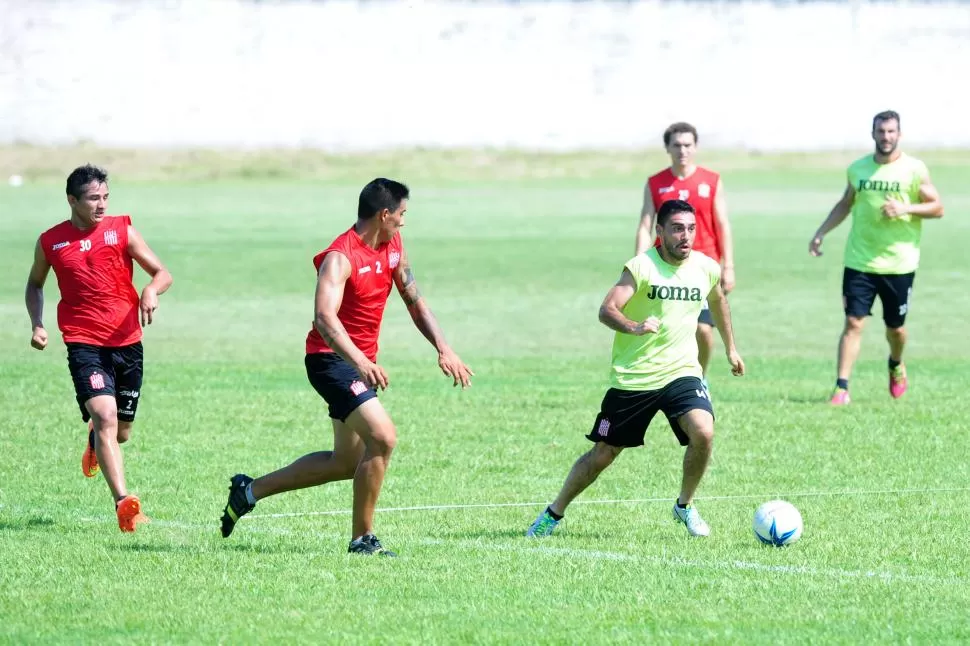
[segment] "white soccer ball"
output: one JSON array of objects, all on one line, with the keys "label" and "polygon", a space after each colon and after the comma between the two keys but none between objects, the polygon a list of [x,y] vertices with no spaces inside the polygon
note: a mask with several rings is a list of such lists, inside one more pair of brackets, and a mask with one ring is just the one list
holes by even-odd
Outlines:
[{"label": "white soccer ball", "polygon": [[762,504],[755,512],[753,522],[753,529],[756,536],[762,543],[779,547],[793,543],[801,537],[803,530],[803,522],[800,514],[796,507],[786,501],[774,500]]}]

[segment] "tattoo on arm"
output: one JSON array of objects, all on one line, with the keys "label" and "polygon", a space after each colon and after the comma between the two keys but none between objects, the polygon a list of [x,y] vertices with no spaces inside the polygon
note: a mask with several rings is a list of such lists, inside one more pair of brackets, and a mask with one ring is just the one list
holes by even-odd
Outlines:
[{"label": "tattoo on arm", "polygon": [[334,339],[340,335],[340,330],[333,326],[324,323],[319,330],[325,342],[332,348],[333,346]]},{"label": "tattoo on arm", "polygon": [[410,308],[417,304],[421,298],[421,294],[415,281],[413,273],[409,265],[406,265],[403,269],[403,280],[400,288],[400,292],[407,307]]}]

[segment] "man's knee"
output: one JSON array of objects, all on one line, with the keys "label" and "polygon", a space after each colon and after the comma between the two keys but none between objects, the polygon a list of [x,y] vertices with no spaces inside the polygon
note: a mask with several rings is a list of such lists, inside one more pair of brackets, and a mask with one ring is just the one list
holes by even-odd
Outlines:
[{"label": "man's knee", "polygon": [[857,334],[861,332],[865,323],[865,317],[847,316],[846,315],[844,331],[845,334]]},{"label": "man's knee", "polygon": [[395,426],[379,401],[375,398],[365,402],[350,414],[345,421],[346,426],[358,435],[364,443],[368,452],[374,455],[390,455],[397,443],[397,439]]},{"label": "man's knee", "polygon": [[339,465],[342,479],[352,479],[364,454],[365,445],[361,443],[353,444],[335,448],[331,455],[331,459]]},{"label": "man's knee", "polygon": [[598,472],[610,466],[624,448],[610,445],[603,442],[597,442],[588,454]]},{"label": "man's knee", "polygon": [[688,444],[694,446],[709,446],[713,443],[714,433],[714,423],[713,416],[705,410],[698,409],[689,412],[679,418],[678,422],[688,439]]},{"label": "man's knee", "polygon": [[888,327],[887,325],[886,331],[887,337],[897,339],[905,339],[906,335],[906,329],[901,325],[895,327]]},{"label": "man's knee", "polygon": [[393,423],[388,422],[380,425],[375,428],[371,428],[367,438],[363,439],[370,453],[381,455],[390,455],[396,446],[397,442],[396,430]]},{"label": "man's knee", "polygon": [[113,437],[117,435],[119,428],[119,422],[117,416],[117,409],[113,404],[113,399],[109,402],[95,401],[100,398],[96,398],[88,401],[87,408],[97,434],[102,435],[107,433]]},{"label": "man's knee", "polygon": [[127,421],[118,421],[118,427],[117,440],[119,444],[127,442],[129,440],[133,422]]}]

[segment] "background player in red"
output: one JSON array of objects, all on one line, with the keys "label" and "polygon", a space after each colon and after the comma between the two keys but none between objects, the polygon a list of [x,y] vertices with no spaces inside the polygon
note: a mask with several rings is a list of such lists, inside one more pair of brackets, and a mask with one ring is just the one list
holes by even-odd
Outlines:
[{"label": "background player in red", "polygon": [[[696,235],[694,251],[703,253],[722,264],[721,288],[725,295],[735,287],[734,256],[733,243],[722,179],[718,173],[696,165],[694,161],[698,138],[696,129],[690,123],[678,122],[668,127],[663,134],[664,145],[671,159],[671,166],[650,177],[645,186],[639,227],[636,236],[636,255],[643,253],[649,246],[657,244],[655,231],[657,210],[664,201],[676,199],[688,202],[696,211]],[[707,371],[714,345],[714,322],[706,301],[699,317],[696,335],[699,360],[704,377],[704,385],[707,386]]]},{"label": "background player in red", "polygon": [[[101,469],[115,501],[119,527],[124,532],[134,532],[137,524],[148,519],[141,513],[141,500],[127,492],[120,444],[129,439],[141,391],[143,369],[142,326],[152,322],[159,298],[173,283],[169,273],[132,225],[129,215],[105,216],[109,197],[106,171],[88,164],[73,171],[67,179],[67,197],[72,217],[43,233],[38,240],[25,291],[26,306],[32,325],[31,346],[44,351],[49,339],[43,323],[43,288],[50,269],[54,270],[61,296],[57,309],[57,322],[67,349],[68,363],[83,421],[89,422],[88,442],[82,458],[82,473],[91,478]],[[152,277],[139,298],[133,285],[133,259]]]},{"label": "background player in red", "polygon": [[417,328],[438,351],[438,363],[443,373],[465,388],[474,374],[449,347],[435,318],[419,292],[400,237],[409,198],[409,189],[399,182],[378,178],[366,185],[360,193],[357,222],[313,259],[318,276],[315,299],[315,319],[306,341],[305,365],[310,383],[329,406],[334,429],[334,450],[308,454],[282,469],[255,479],[240,473],[231,478],[228,501],[222,517],[222,535],[228,538],[240,517],[253,509],[257,500],[282,492],[353,478],[353,521],[349,552],[395,556],[381,545],[373,531],[374,511],[390,457],[396,442],[396,428],[377,397],[376,389],[387,389],[389,382],[387,372],[377,363],[378,339],[383,313],[392,284],[396,285]]}]

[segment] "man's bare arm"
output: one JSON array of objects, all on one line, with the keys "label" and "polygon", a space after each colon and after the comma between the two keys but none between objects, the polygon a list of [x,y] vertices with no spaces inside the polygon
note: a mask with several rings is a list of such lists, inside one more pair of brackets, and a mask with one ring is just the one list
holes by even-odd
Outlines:
[{"label": "man's bare arm", "polygon": [[728,360],[732,367],[732,373],[736,376],[742,376],[745,371],[744,363],[737,351],[734,338],[730,307],[719,282],[712,289],[707,297],[712,317],[721,337]]},{"label": "man's bare arm", "polygon": [[449,347],[442,331],[433,313],[423,297],[419,289],[406,253],[402,250],[400,261],[393,274],[395,284],[401,296],[416,327],[439,353],[446,351]]},{"label": "man's bare arm", "polygon": [[32,332],[31,346],[41,351],[46,347],[48,339],[47,333],[43,323],[44,297],[43,289],[51,267],[47,260],[42,248],[39,238],[34,249],[34,257],[25,288],[25,304],[31,324]]},{"label": "man's bare arm", "polygon": [[722,180],[718,179],[713,207],[715,221],[718,231],[718,241],[722,258],[722,287],[724,292],[728,293],[734,289],[735,282],[733,234],[728,216],[727,202]]},{"label": "man's bare arm", "polygon": [[171,287],[173,280],[172,276],[157,256],[134,227],[128,225],[128,253],[152,279],[146,289],[151,288],[158,296],[164,293]]},{"label": "man's bare arm", "polygon": [[644,193],[640,216],[640,220],[636,234],[635,255],[639,255],[645,251],[651,246],[656,237],[655,226],[655,210],[649,184],[645,184]]},{"label": "man's bare arm", "polygon": [[445,375],[453,378],[455,386],[467,387],[471,385],[470,378],[475,374],[449,346],[435,317],[419,290],[406,252],[402,249],[400,262],[394,271],[393,278],[396,286],[416,327],[438,352],[438,361],[439,367]]},{"label": "man's bare arm", "polygon": [[599,321],[607,327],[615,331],[638,336],[649,333],[654,333],[659,329],[660,321],[655,317],[651,317],[643,322],[637,322],[630,319],[623,314],[622,310],[637,291],[637,283],[629,270],[624,268],[620,278],[607,294],[599,310]]},{"label": "man's bare arm", "polygon": [[922,179],[919,189],[919,194],[920,202],[916,204],[907,205],[907,212],[918,217],[927,218],[942,218],[944,214],[944,207],[939,193],[927,173]]},{"label": "man's bare arm", "polygon": [[139,304],[141,326],[150,325],[153,321],[154,313],[158,306],[158,296],[168,290],[173,281],[171,275],[134,227],[129,225],[127,252],[142,268],[151,278],[150,282],[142,291]]},{"label": "man's bare arm", "polygon": [[724,297],[723,291],[719,283],[711,291],[708,296],[708,302],[713,320],[720,335],[723,344],[727,352],[736,349],[735,345],[731,315],[728,299]]},{"label": "man's bare arm", "polygon": [[346,256],[338,252],[332,252],[327,254],[320,266],[315,295],[315,307],[314,326],[329,347],[349,363],[356,367],[369,361],[360,349],[354,344],[338,316],[346,283],[351,273],[351,263]]},{"label": "man's bare arm", "polygon": [[817,256],[822,255],[821,248],[822,242],[825,235],[840,225],[850,213],[855,197],[855,191],[851,184],[847,184],[843,195],[832,209],[827,217],[814,234],[809,246],[810,255]]},{"label": "man's bare arm", "polygon": [[42,248],[39,238],[35,246],[33,262],[27,279],[25,293],[25,302],[32,328],[43,328],[44,295],[43,290],[49,272],[51,267],[47,260]]}]

